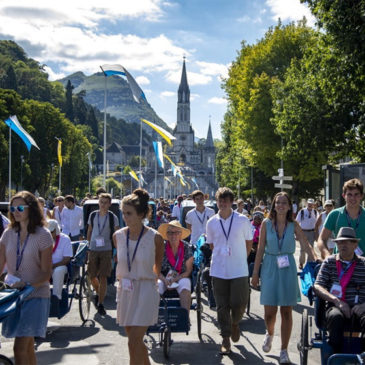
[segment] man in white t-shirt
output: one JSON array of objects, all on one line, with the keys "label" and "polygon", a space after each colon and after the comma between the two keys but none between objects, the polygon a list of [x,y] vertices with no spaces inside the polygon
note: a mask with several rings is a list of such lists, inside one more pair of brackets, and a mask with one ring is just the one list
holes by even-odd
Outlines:
[{"label": "man in white t-shirt", "polygon": [[232,204],[234,200],[234,194],[229,188],[223,187],[216,192],[216,199],[219,210],[207,223],[207,242],[212,246],[212,257],[210,273],[212,277],[214,294],[217,306],[217,311],[218,321],[223,339],[220,351],[223,354],[229,354],[231,349],[230,338],[234,342],[238,342],[240,335],[239,323],[243,316],[248,301],[249,295],[248,271],[247,258],[252,246],[253,233],[250,222],[247,217],[232,210]]},{"label": "man in white t-shirt", "polygon": [[173,208],[171,216],[171,220],[176,220],[180,221],[181,213],[181,204],[184,199],[183,200],[183,195],[182,197],[181,195],[177,197],[177,203]]}]

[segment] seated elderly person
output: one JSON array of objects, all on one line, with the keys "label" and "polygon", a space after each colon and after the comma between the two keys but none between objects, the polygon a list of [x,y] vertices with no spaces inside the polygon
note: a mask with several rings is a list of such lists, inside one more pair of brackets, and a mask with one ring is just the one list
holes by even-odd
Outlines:
[{"label": "seated elderly person", "polygon": [[64,277],[67,272],[67,266],[70,260],[73,255],[71,241],[67,235],[60,232],[60,229],[57,221],[51,218],[48,222],[48,228],[53,238],[54,242],[52,257],[53,269],[52,275],[53,287],[53,296],[57,297],[60,300],[62,297],[62,290],[64,279]]},{"label": "seated elderly person", "polygon": [[176,289],[179,295],[181,306],[189,311],[191,304],[191,283],[190,278],[193,267],[193,253],[188,243],[182,240],[190,236],[190,230],[183,228],[177,220],[172,221],[159,226],[158,231],[162,236],[165,241],[165,251],[158,282],[159,292],[162,295],[167,289]]},{"label": "seated elderly person", "polygon": [[353,333],[355,331],[365,333],[365,258],[355,254],[359,239],[356,238],[355,229],[348,227],[341,228],[335,241],[338,249],[338,254],[330,256],[323,262],[314,285],[315,292],[321,298],[327,302],[326,315],[326,324],[329,335],[329,343],[332,347],[335,353],[342,352],[344,329],[352,324],[357,328],[352,328]]}]

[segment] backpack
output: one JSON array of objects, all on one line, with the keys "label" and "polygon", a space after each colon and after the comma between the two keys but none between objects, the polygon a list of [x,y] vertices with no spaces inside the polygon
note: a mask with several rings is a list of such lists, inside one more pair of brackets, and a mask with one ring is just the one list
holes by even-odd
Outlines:
[{"label": "backpack", "polygon": [[[112,237],[115,229],[114,224],[114,214],[110,211],[108,211],[109,217],[110,236],[111,243],[112,241]],[[99,211],[93,211],[91,214],[91,219],[90,217],[91,224],[92,230],[94,226],[94,222],[96,215]]]},{"label": "backpack", "polygon": [[[300,214],[300,216],[301,222],[304,218],[304,209],[301,209]],[[313,209],[315,218],[317,218],[317,214],[318,214],[317,210]]]}]

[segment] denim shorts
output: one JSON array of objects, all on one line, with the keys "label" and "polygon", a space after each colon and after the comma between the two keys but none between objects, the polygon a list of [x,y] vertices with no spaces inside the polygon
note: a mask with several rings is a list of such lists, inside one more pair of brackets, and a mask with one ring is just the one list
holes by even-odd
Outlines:
[{"label": "denim shorts", "polygon": [[15,312],[4,319],[2,323],[2,335],[7,338],[22,337],[46,337],[46,332],[48,319],[50,306],[50,298],[31,298],[33,299],[25,300],[20,306],[19,304]]}]

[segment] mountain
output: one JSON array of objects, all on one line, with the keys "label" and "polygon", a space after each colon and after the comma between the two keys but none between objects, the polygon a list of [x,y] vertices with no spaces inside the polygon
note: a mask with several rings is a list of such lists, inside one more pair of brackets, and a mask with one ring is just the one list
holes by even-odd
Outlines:
[{"label": "mountain", "polygon": [[[140,119],[143,118],[155,123],[165,129],[171,130],[167,125],[156,113],[147,101],[141,99],[140,103],[135,102],[131,91],[127,82],[123,78],[116,76],[109,76],[107,79],[107,113],[117,118],[121,118],[130,123],[140,123]],[[101,111],[104,111],[104,101],[105,77],[102,72],[87,76],[81,72],[77,72],[58,80],[66,87],[68,79],[74,87],[73,93],[76,94],[82,91],[85,92],[84,100]]]}]

